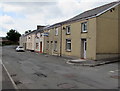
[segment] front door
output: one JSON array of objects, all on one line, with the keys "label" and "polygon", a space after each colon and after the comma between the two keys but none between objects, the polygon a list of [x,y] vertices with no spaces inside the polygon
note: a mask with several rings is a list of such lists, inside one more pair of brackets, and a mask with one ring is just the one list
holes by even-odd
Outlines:
[{"label": "front door", "polygon": [[84,59],[86,59],[86,52],[87,44],[86,40],[84,40]]},{"label": "front door", "polygon": [[51,45],[50,50],[50,54],[53,55],[53,41],[51,41],[51,43],[50,47]]},{"label": "front door", "polygon": [[42,53],[42,42],[40,42],[40,53]]},{"label": "front door", "polygon": [[87,44],[86,39],[81,39],[81,58],[86,59],[86,52]]}]

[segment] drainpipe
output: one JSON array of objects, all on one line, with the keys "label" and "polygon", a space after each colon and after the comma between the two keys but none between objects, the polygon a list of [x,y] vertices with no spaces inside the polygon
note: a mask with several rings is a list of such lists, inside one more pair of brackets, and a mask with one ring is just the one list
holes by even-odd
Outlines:
[{"label": "drainpipe", "polygon": [[60,56],[62,56],[62,24],[60,24],[61,28],[61,33],[60,44]]}]

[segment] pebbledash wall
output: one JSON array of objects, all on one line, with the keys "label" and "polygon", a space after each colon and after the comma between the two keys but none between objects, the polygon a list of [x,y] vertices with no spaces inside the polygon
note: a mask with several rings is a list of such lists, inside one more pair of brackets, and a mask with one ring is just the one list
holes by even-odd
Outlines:
[{"label": "pebbledash wall", "polygon": [[[58,23],[55,24],[43,29],[43,35],[45,34],[49,34],[46,36],[44,36],[42,42],[43,40],[42,51],[43,53],[47,53],[51,55],[64,56],[74,57],[87,59],[88,60],[100,60],[109,58],[113,58],[118,57],[118,54],[120,54],[118,42],[119,31],[120,26],[118,25],[120,22],[119,14],[120,12],[120,2],[117,3],[103,6],[102,7],[102,8],[106,7],[107,8],[103,11],[102,11],[91,17],[84,17],[86,18],[70,21],[66,21]],[[27,39],[26,44],[27,44],[26,49],[30,49],[35,48],[32,50],[39,51],[41,50],[39,49],[35,49],[36,42],[37,43],[38,43],[40,47],[40,40],[35,40],[36,39],[34,33],[32,33],[27,35]],[[30,36],[32,36],[32,40],[28,40],[29,35]],[[40,36],[40,34],[38,31],[38,35]],[[100,9],[101,11],[101,7],[99,7]],[[88,11],[91,12],[92,10]]]}]

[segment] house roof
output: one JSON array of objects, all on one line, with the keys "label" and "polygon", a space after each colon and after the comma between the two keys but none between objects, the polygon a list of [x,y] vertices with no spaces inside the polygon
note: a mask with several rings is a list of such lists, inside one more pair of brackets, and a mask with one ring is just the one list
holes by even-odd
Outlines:
[{"label": "house roof", "polygon": [[120,4],[120,1],[115,1],[117,2],[114,2],[107,4],[101,6],[90,10],[84,12],[76,16],[65,21],[54,24],[47,28],[53,28],[51,27],[59,26],[61,24],[69,23],[70,22],[80,20],[88,19],[94,17],[96,17],[104,13],[117,5]]},{"label": "house roof", "polygon": [[72,18],[68,19],[68,20],[53,24],[53,25],[43,27],[42,29],[35,30],[31,32],[26,34],[27,35],[32,33],[41,32],[45,30],[46,29],[51,29],[52,28],[61,26],[61,24],[69,23],[75,21],[87,19],[94,17],[96,17],[100,15],[113,8],[119,4],[120,4],[120,1],[115,1],[117,2],[114,2],[107,4],[101,6],[90,10],[84,12]]},{"label": "house roof", "polygon": [[120,1],[116,1],[118,2],[113,2],[99,7],[86,11],[68,20],[63,22],[64,23],[74,21],[83,19],[90,18],[94,16],[95,17],[100,15],[114,7],[119,4],[120,4]]}]

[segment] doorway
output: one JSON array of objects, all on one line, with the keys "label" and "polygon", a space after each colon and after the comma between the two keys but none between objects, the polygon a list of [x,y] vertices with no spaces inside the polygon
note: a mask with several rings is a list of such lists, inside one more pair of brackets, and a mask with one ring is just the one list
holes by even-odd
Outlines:
[{"label": "doorway", "polygon": [[40,53],[42,53],[42,42],[40,42]]},{"label": "doorway", "polygon": [[86,53],[87,47],[87,43],[86,39],[82,39],[81,42],[81,58],[86,59]]}]

